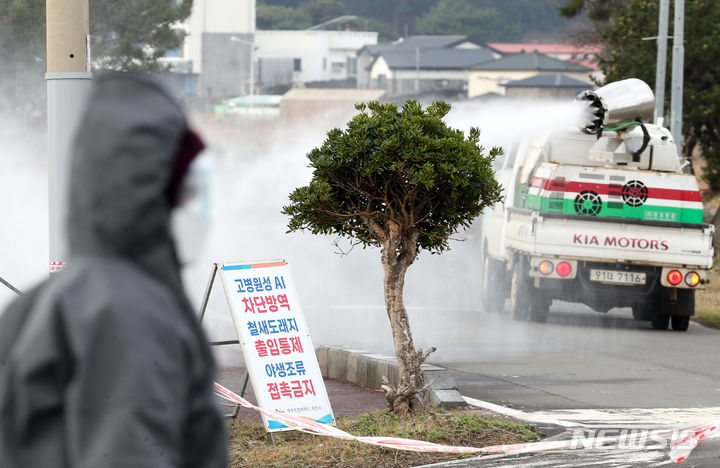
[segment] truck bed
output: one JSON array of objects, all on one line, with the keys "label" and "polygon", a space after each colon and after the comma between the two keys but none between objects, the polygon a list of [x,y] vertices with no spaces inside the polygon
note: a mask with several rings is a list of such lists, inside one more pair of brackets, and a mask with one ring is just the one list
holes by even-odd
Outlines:
[{"label": "truck bed", "polygon": [[535,256],[555,256],[567,259],[614,262],[620,261],[647,265],[710,268],[713,260],[713,244],[714,226],[707,224],[691,224],[661,221],[605,217],[598,217],[542,212],[510,207],[508,211],[505,237],[507,248]]}]

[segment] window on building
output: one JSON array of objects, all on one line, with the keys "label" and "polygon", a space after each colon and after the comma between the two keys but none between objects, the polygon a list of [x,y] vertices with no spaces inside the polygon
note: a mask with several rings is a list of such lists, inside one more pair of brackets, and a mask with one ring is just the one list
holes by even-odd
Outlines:
[{"label": "window on building", "polygon": [[345,67],[345,63],[343,62],[332,62],[331,67],[332,72],[335,73],[339,73],[343,71]]},{"label": "window on building", "polygon": [[387,85],[387,78],[385,74],[379,74],[377,77],[377,89],[386,89]]},{"label": "window on building", "polygon": [[348,75],[356,75],[357,73],[357,59],[353,57],[349,57],[348,59],[347,57],[347,71]]},{"label": "window on building", "polygon": [[294,61],[293,66],[293,70],[297,72],[298,72],[302,71],[301,60],[300,58],[295,58]]},{"label": "window on building", "polygon": [[323,58],[323,70],[326,70],[327,68],[327,58]]}]

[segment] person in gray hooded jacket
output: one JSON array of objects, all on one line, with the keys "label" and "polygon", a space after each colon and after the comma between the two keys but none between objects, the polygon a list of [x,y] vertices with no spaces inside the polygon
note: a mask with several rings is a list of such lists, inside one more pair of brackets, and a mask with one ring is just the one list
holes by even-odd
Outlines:
[{"label": "person in gray hooded jacket", "polygon": [[96,79],[76,138],[71,173],[68,225],[69,265],[12,303],[0,318],[0,465],[5,468],[93,467],[102,468],[224,467],[227,463],[225,428],[212,393],[214,365],[209,345],[182,288],[178,259],[169,228],[170,211],[178,201],[180,184],[191,161],[202,148],[202,142],[189,128],[183,112],[167,93],[150,79],[113,73]]}]

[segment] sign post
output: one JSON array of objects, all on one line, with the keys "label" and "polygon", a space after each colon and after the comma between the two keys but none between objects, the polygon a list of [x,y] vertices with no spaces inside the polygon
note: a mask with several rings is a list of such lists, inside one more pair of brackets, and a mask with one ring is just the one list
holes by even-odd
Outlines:
[{"label": "sign post", "polygon": [[[215,265],[208,287],[209,292],[216,272],[219,273],[255,396],[260,407],[281,413],[304,417],[321,423],[334,424],[334,418],[308,328],[294,286],[287,261],[264,261],[260,262],[220,263]],[[264,415],[263,422],[268,433],[293,429]]]}]

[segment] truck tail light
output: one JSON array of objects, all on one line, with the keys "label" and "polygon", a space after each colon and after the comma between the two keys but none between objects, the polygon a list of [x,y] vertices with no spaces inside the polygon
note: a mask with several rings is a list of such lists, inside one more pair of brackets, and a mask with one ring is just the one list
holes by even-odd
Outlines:
[{"label": "truck tail light", "polygon": [[690,272],[688,272],[685,276],[685,282],[687,286],[693,287],[700,283],[700,277],[698,273],[693,271]]},{"label": "truck tail light", "polygon": [[667,280],[671,285],[675,286],[681,283],[683,279],[683,276],[681,272],[677,270],[671,270],[667,275]]},{"label": "truck tail light", "polygon": [[571,272],[572,270],[572,266],[567,262],[562,262],[558,263],[555,269],[557,274],[562,277],[568,276]]},{"label": "truck tail light", "polygon": [[542,275],[548,275],[552,273],[554,268],[553,263],[547,260],[543,260],[538,266],[538,269]]}]

